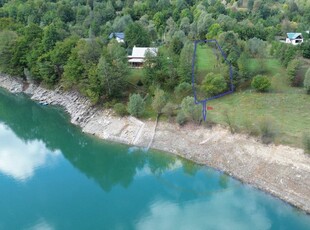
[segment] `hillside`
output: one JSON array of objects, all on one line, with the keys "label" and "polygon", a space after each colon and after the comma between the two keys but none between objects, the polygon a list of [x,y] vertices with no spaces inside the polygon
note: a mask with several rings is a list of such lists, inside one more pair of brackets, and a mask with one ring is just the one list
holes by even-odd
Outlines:
[{"label": "hillside", "polygon": [[[0,6],[0,71],[49,88],[61,87],[66,90],[75,90],[88,97],[93,104],[100,107],[113,108],[118,115],[123,116],[129,114],[146,119],[155,119],[159,114],[163,120],[175,121],[180,124],[191,123],[210,125],[217,123],[230,127],[231,131],[244,132],[262,137],[262,141],[270,141],[301,147],[303,137],[310,142],[310,134],[308,134],[310,108],[309,103],[310,81],[306,80],[309,67],[310,47],[309,34],[310,8],[309,2],[305,0],[294,1],[288,0],[241,0],[235,1],[203,0],[179,0],[175,1],[159,0],[136,1],[126,0],[122,1],[70,0],[53,1],[33,0],[2,0]],[[220,45],[233,69],[234,94],[209,102],[215,110],[209,111],[207,122],[202,121],[201,106],[195,106],[191,83],[191,78],[193,51],[193,40],[216,39]],[[209,45],[198,45],[195,67],[195,84],[200,99],[214,96],[226,91],[229,87],[229,72],[223,58],[218,56],[218,51]],[[128,57],[135,47],[157,47],[160,51],[155,55],[148,53],[138,63],[139,69],[128,63]],[[288,32],[299,33],[303,40],[300,45],[284,44],[277,39],[284,38]],[[124,35],[124,43],[112,38],[116,32]],[[258,79],[258,85],[253,84],[254,79]],[[271,130],[263,129],[267,125]]]}]

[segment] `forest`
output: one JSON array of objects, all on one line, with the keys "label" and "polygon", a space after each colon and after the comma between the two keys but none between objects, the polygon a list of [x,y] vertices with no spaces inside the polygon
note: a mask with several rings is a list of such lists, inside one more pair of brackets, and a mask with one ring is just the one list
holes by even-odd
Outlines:
[{"label": "forest", "polygon": [[[255,101],[263,95],[279,93],[302,96],[310,93],[310,2],[306,0],[168,0],[118,0],[114,1],[92,0],[0,0],[0,72],[51,88],[60,87],[66,90],[76,90],[88,98],[95,105],[114,109],[117,114],[123,116],[129,114],[138,117],[154,119],[160,113],[164,119],[178,122],[181,126],[187,122],[194,122],[198,124],[202,123],[201,107],[195,105],[193,98],[191,79],[194,40],[216,39],[220,45],[232,67],[235,95],[213,103],[221,109],[214,112],[208,121],[228,125],[232,131],[249,126],[250,121],[239,123],[241,116],[251,117],[253,115],[236,113],[232,106],[236,100],[239,104],[246,92],[246,98],[255,97]],[[212,45],[203,44],[198,47],[195,72],[198,77],[195,83],[203,97],[213,96],[228,89],[229,76],[227,67],[223,66],[224,58],[219,59],[215,49]],[[142,68],[134,68],[127,62],[134,46],[139,47],[158,47],[157,56],[147,52]],[[283,42],[289,32],[302,33],[303,42],[297,46]],[[118,42],[109,35],[116,32],[124,33],[125,42]],[[253,110],[253,102],[247,104],[243,101],[246,111]],[[297,100],[288,95],[287,103]],[[309,114],[309,109],[303,109],[304,114]],[[307,107],[309,99],[302,106]],[[271,117],[277,117],[279,111]],[[250,132],[255,132],[251,126]],[[288,138],[279,142],[286,142]]]}]

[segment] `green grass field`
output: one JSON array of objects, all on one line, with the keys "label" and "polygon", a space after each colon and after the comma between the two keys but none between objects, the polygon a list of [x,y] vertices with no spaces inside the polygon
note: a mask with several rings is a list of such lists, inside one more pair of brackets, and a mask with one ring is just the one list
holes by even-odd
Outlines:
[{"label": "green grass field", "polygon": [[[209,111],[208,118],[217,123],[225,124],[225,119],[224,114],[226,109],[231,117],[236,126],[245,132],[248,124],[257,125],[262,118],[267,117],[274,121],[278,132],[276,143],[286,144],[301,147],[302,145],[302,136],[304,132],[309,132],[310,128],[310,99],[309,95],[306,95],[304,89],[300,88],[295,88],[290,86],[287,78],[285,70],[276,59],[265,59],[267,74],[270,78],[272,83],[270,91],[267,93],[258,93],[251,89],[241,92],[235,92],[234,94],[209,102],[209,105],[214,107],[214,110]],[[258,63],[254,60],[251,60],[252,67]]]},{"label": "green grass field", "polygon": [[211,44],[199,44],[197,47],[196,56],[195,83],[197,84],[197,88],[196,89],[198,100],[202,100],[208,97],[207,96],[206,94],[198,85],[201,85],[202,81],[203,81],[207,74],[212,73],[216,74],[219,73],[227,77],[229,76],[229,69],[227,64],[223,63],[223,58],[220,52],[217,48],[214,43],[209,43]]}]

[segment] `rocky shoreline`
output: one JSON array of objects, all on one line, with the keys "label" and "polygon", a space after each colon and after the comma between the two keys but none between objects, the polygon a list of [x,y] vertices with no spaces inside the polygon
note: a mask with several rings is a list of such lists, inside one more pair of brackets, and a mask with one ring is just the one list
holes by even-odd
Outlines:
[{"label": "rocky shoreline", "polygon": [[26,83],[19,79],[1,74],[0,79],[0,87],[4,88],[13,93],[23,92],[30,95],[31,99],[53,105],[60,105],[70,114],[72,123],[80,126],[82,131],[96,136],[103,139],[143,147],[148,147],[150,143],[152,148],[172,153],[193,161],[200,164],[204,164],[222,171],[242,181],[269,193],[310,214],[310,157],[301,149],[278,145],[264,145],[258,141],[245,135],[237,134],[231,135],[229,131],[219,127],[207,128],[190,124],[183,127],[171,123],[159,122],[154,135],[155,121],[141,121],[133,117],[127,117],[121,118],[113,116],[112,111],[94,108],[86,98],[73,91],[64,91],[59,88],[54,90],[49,90],[33,84]]}]

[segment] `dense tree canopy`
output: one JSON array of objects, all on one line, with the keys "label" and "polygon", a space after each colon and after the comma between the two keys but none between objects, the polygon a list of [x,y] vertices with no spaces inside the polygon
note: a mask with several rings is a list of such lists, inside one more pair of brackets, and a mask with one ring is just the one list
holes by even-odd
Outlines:
[{"label": "dense tree canopy", "polygon": [[[115,100],[126,101],[131,93],[137,93],[154,95],[155,89],[159,88],[172,95],[175,89],[178,95],[187,96],[188,85],[191,81],[193,46],[193,40],[208,39],[217,39],[232,66],[235,86],[248,85],[256,74],[264,74],[265,68],[262,59],[273,56],[279,59],[282,65],[286,67],[293,60],[299,57],[310,58],[310,46],[309,35],[305,31],[309,29],[310,11],[309,1],[301,0],[296,1],[286,0],[277,1],[269,0],[227,1],[211,0],[149,0],[145,1],[121,0],[114,1],[108,0],[56,0],[52,1],[34,0],[1,0],[0,5],[0,72],[19,76],[51,87],[60,84],[66,88],[77,89],[95,103]],[[132,76],[139,71],[130,71],[127,62],[127,56],[134,46],[159,48],[158,56],[147,54],[143,70],[136,76]],[[215,74],[200,82],[201,86],[212,95],[221,91],[229,76],[221,73],[222,78]],[[305,42],[299,46],[292,46],[277,41],[278,37],[284,38],[286,32],[303,32]],[[125,34],[125,43],[118,43],[108,38],[112,32],[121,32]],[[249,60],[255,58],[262,68],[254,71],[250,66]],[[141,76],[138,83],[132,83],[137,76]],[[209,90],[215,86],[221,90]],[[155,106],[157,111],[162,110]]]}]

